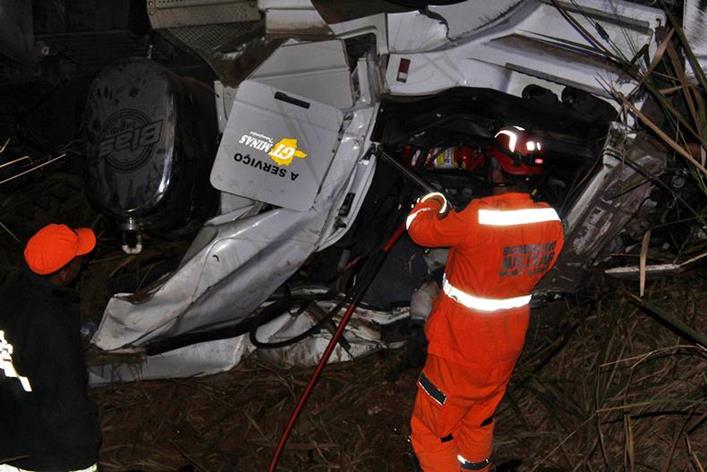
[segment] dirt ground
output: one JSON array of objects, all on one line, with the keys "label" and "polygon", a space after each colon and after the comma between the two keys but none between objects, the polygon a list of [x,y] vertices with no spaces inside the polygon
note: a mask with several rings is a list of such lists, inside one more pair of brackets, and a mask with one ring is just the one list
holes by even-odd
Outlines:
[{"label": "dirt ground", "polygon": [[[108,470],[192,470],[266,470],[277,438],[310,374],[310,369],[284,371],[251,359],[230,372],[201,379],[149,382],[97,389],[93,394],[100,407],[104,438],[100,463]],[[355,362],[332,366],[325,373],[289,442],[280,471],[332,470],[408,471],[405,442],[408,432],[407,419],[415,392],[415,372],[409,370],[395,384],[384,381],[387,371],[395,366],[400,353],[381,353]]]}]

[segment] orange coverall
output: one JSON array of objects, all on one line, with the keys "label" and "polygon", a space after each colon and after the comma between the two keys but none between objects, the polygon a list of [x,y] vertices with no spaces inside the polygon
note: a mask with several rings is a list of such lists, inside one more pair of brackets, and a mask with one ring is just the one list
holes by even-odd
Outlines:
[{"label": "orange coverall", "polygon": [[442,203],[436,199],[424,199],[414,207],[407,219],[408,232],[415,243],[429,247],[450,247],[443,287],[425,327],[426,336],[429,342],[427,361],[418,381],[418,390],[411,422],[413,446],[424,472],[441,472],[467,470],[487,470],[491,455],[494,424],[493,415],[504,394],[513,369],[522,350],[529,321],[529,299],[533,288],[554,264],[563,246],[563,228],[557,213],[547,204],[534,202],[526,193],[506,193],[472,201],[462,212],[451,211],[447,216],[439,217]]}]

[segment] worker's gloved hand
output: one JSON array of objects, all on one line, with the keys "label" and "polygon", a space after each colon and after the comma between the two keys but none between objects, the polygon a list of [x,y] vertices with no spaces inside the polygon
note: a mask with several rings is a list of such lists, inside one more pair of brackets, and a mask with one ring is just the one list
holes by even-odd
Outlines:
[{"label": "worker's gloved hand", "polygon": [[433,192],[418,198],[417,203],[418,203],[430,200],[437,200],[440,204],[440,209],[438,214],[445,217],[449,210],[449,206],[445,196],[439,192]]}]

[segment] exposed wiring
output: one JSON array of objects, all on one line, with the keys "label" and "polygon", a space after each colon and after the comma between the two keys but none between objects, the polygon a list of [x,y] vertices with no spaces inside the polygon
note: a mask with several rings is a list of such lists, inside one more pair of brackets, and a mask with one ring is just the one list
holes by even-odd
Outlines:
[{"label": "exposed wiring", "polygon": [[[285,340],[272,342],[264,342],[257,339],[257,329],[273,319],[262,322],[254,323],[252,327],[249,331],[249,338],[252,344],[258,348],[265,349],[273,349],[285,347],[295,344],[319,332],[341,309],[345,304],[345,299],[331,310],[321,319],[312,326],[301,333]],[[295,316],[302,314],[315,299],[310,298],[302,300],[299,308],[295,314]],[[274,318],[278,316],[283,312],[279,312]]]}]

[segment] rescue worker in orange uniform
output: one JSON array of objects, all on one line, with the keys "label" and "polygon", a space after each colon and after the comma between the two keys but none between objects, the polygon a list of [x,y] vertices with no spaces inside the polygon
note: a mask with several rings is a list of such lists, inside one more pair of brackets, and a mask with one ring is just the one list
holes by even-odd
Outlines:
[{"label": "rescue worker in orange uniform", "polygon": [[422,197],[409,214],[406,222],[409,235],[416,244],[428,247],[449,247],[442,289],[424,329],[429,343],[427,360],[417,383],[418,390],[411,421],[411,441],[424,472],[448,472],[464,470],[489,471],[494,427],[494,413],[505,392],[514,367],[523,347],[529,320],[529,304],[534,287],[554,264],[563,246],[563,227],[557,212],[547,204],[534,202],[527,192],[522,180],[542,172],[541,143],[521,127],[505,127],[496,134],[496,144],[489,156],[490,177],[495,189],[492,196],[473,200],[461,211],[449,211],[443,194],[433,193]]}]

